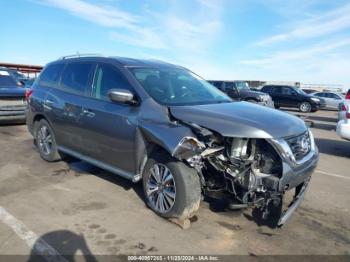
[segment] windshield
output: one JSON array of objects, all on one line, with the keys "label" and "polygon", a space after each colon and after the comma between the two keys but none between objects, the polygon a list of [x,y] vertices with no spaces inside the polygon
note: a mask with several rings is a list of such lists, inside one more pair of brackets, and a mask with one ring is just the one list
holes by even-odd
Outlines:
[{"label": "windshield", "polygon": [[167,105],[193,105],[217,103],[225,103],[233,101],[229,97],[207,82],[203,79],[188,70],[173,68],[169,69],[151,68],[131,68],[130,70],[149,95],[160,104]]},{"label": "windshield", "polygon": [[246,82],[236,82],[236,84],[237,88],[241,90],[244,89],[250,89],[248,83]]},{"label": "windshield", "polygon": [[309,95],[301,89],[296,87],[297,88],[292,88],[298,93],[304,95]]}]

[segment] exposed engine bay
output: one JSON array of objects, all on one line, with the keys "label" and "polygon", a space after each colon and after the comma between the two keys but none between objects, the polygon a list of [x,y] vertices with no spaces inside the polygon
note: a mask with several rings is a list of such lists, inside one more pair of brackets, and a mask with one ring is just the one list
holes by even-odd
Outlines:
[{"label": "exposed engine bay", "polygon": [[200,177],[203,191],[206,195],[212,192],[225,192],[231,195],[230,209],[239,209],[249,207],[253,207],[260,210],[263,219],[267,219],[272,209],[274,214],[276,209],[282,212],[281,208],[284,192],[279,189],[279,182],[283,174],[283,168],[282,159],[273,146],[266,139],[237,138],[225,137],[192,123],[186,123],[197,134],[197,139],[190,137],[185,137],[181,142],[173,155],[184,160],[189,164],[196,169]]}]

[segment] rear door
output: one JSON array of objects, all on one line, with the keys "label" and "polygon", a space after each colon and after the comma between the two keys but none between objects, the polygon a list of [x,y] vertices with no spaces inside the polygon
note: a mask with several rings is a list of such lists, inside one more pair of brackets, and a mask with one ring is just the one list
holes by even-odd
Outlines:
[{"label": "rear door", "polygon": [[271,95],[275,105],[278,106],[285,106],[285,105],[282,93],[282,88],[279,86],[273,86],[271,87],[271,91],[270,95]]},{"label": "rear door", "polygon": [[292,88],[288,86],[283,86],[281,89],[281,99],[283,106],[290,107],[298,107],[300,100],[300,98],[297,92]]},{"label": "rear door", "polygon": [[338,109],[339,105],[342,101],[341,97],[336,94],[332,93],[327,93],[327,96],[329,100],[329,104],[332,109]]},{"label": "rear door", "polygon": [[96,64],[88,62],[70,62],[65,65],[57,88],[52,88],[48,94],[45,101],[45,109],[51,120],[53,122],[54,130],[58,145],[82,154],[84,154],[86,150],[86,144],[82,135],[81,135],[84,130],[83,121],[84,112],[83,111],[83,106],[86,102],[89,88],[92,82],[92,77]]},{"label": "rear door", "polygon": [[90,94],[90,98],[84,103],[83,110],[85,113],[83,119],[83,129],[81,133],[84,138],[88,150],[87,155],[101,162],[131,173],[135,173],[136,169],[135,162],[135,147],[136,127],[135,120],[139,111],[138,107],[119,103],[112,102],[108,97],[108,91],[111,89],[127,89],[135,92],[123,74],[120,68],[110,64],[99,63],[95,71],[94,79]]}]

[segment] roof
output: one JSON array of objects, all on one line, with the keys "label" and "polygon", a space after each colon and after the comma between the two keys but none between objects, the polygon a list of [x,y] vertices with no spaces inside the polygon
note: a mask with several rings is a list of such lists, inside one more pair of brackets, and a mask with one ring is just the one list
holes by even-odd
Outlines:
[{"label": "roof", "polygon": [[159,60],[151,59],[140,59],[121,57],[111,57],[111,58],[116,60],[121,64],[125,66],[127,66],[134,67],[132,66],[139,67],[181,67],[176,65]]},{"label": "roof", "polygon": [[95,60],[102,61],[111,60],[116,62],[123,66],[130,67],[149,67],[162,68],[166,67],[171,68],[184,68],[180,66],[179,66],[159,60],[153,59],[139,59],[123,57],[112,56],[92,55],[88,55],[78,55],[66,56],[54,62],[65,61],[65,60],[70,61],[70,60],[77,61],[82,61],[83,60],[88,61]]}]

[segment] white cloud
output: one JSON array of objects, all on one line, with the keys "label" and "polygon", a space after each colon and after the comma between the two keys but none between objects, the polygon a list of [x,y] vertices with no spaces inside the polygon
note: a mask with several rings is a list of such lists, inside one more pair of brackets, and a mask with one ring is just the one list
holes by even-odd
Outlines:
[{"label": "white cloud", "polygon": [[110,27],[125,28],[134,28],[135,24],[139,20],[137,16],[131,14],[120,10],[114,7],[108,6],[100,6],[92,4],[82,0],[45,0],[40,3],[47,4],[67,11],[74,15],[84,19],[102,26]]},{"label": "white cloud", "polygon": [[259,59],[244,60],[240,63],[247,65],[258,65],[263,66],[279,63],[288,63],[291,61],[296,60],[300,61],[301,60],[307,62],[309,58],[313,58],[314,56],[319,55],[325,56],[327,52],[340,48],[350,46],[350,38],[346,38],[340,40],[318,44],[309,48],[282,51],[273,53],[273,54],[267,57]]},{"label": "white cloud", "polygon": [[346,4],[334,10],[313,17],[302,21],[295,24],[289,31],[269,37],[258,42],[257,45],[267,45],[283,41],[289,40],[302,39],[306,39],[318,37],[327,35],[333,33],[338,32],[345,29],[350,28],[350,4]]},{"label": "white cloud", "polygon": [[183,15],[179,16],[178,11],[179,7],[183,8],[185,5],[176,1],[169,2],[167,9],[157,13],[153,13],[147,10],[143,13],[142,18],[136,15],[122,10],[114,5],[114,7],[94,4],[85,0],[44,0],[42,3],[67,11],[71,14],[95,24],[113,29],[109,31],[109,39],[130,45],[153,49],[169,49],[178,48],[184,51],[193,52],[200,52],[205,51],[215,38],[221,27],[221,22],[222,0],[196,0],[196,10],[188,15]]}]

